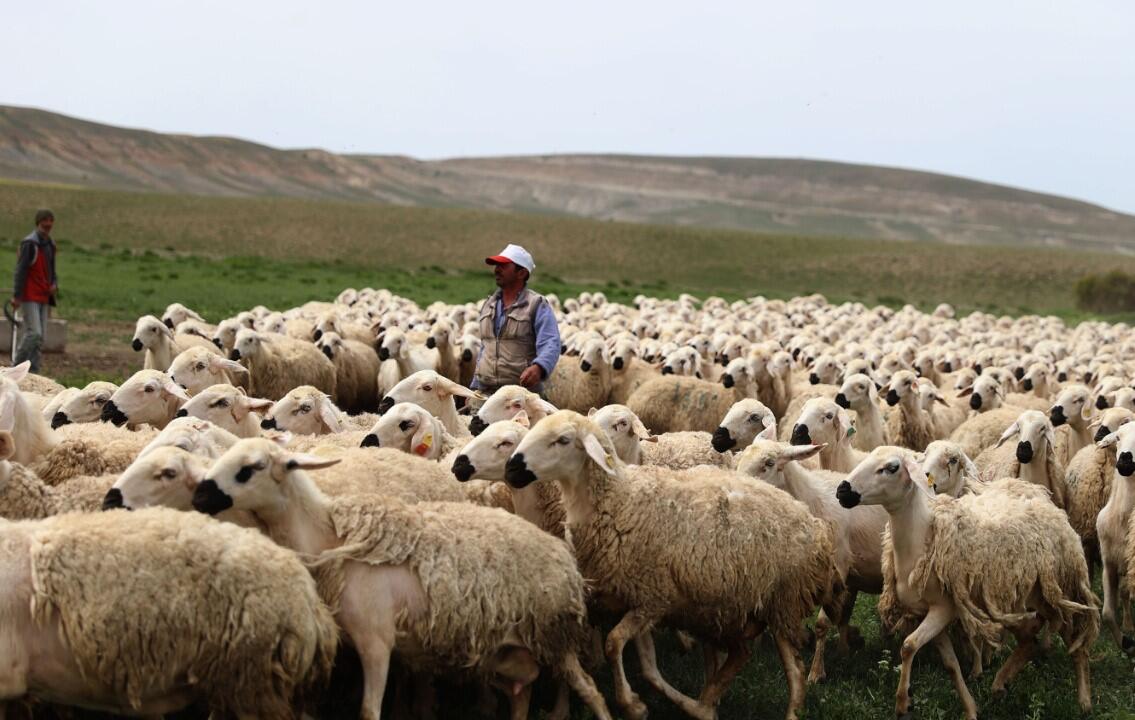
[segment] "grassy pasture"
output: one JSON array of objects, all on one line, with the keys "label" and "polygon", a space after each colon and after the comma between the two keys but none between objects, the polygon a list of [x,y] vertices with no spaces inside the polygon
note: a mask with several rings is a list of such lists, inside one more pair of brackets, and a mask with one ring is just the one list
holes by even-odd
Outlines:
[{"label": "grassy pasture", "polygon": [[[910,302],[927,309],[944,300],[961,309],[1009,313],[1042,312],[1077,320],[1072,288],[1079,275],[1117,269],[1135,272],[1135,259],[1064,251],[802,238],[460,210],[426,209],[280,199],[234,199],[113,192],[0,182],[0,247],[13,248],[28,231],[35,208],[47,205],[56,211],[62,293],[60,314],[71,322],[71,353],[47,359],[48,372],[73,385],[98,377],[120,379],[142,363],[127,347],[135,318],[180,300],[213,320],[259,303],[281,309],[313,299],[329,299],[346,286],[386,287],[419,302],[472,300],[488,293],[493,283],[479,259],[517,241],[532,249],[539,263],[535,286],[563,294],[601,288],[613,299],[628,300],[639,292],[669,297],[685,291],[734,298],[759,293],[780,298],[819,290],[831,299],[895,305]],[[845,658],[829,653],[827,683],[809,690],[805,718],[838,720],[892,717],[898,643],[881,636],[873,598],[862,598],[855,613],[867,646]],[[1006,698],[990,698],[991,673],[970,685],[986,719],[1078,719],[1070,664],[1058,644],[1050,656],[1024,670]],[[781,718],[787,701],[784,680],[774,653],[762,645],[720,707],[721,719]],[[1135,690],[1130,663],[1101,638],[1093,662],[1095,719],[1135,720]],[[925,648],[916,661],[913,690],[918,719],[960,718],[960,704],[933,648]],[[700,684],[700,655],[681,656],[665,637],[659,643],[663,672],[679,687],[694,694]],[[676,720],[684,716],[636,676],[631,679],[656,718]],[[596,673],[608,699],[612,698],[607,670]],[[628,667],[638,666],[628,648]]]}]

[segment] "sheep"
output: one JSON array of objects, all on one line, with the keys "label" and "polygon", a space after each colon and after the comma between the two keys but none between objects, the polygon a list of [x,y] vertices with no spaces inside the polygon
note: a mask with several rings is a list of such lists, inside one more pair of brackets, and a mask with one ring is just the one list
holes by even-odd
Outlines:
[{"label": "sheep", "polygon": [[474,333],[464,333],[460,339],[459,371],[458,378],[459,384],[466,387],[471,387],[475,373],[477,361],[480,355],[482,347],[482,339]]},{"label": "sheep", "polygon": [[602,339],[594,338],[586,341],[581,349],[578,363],[564,361],[558,362],[550,375],[546,378],[544,394],[552,405],[562,409],[570,409],[580,413],[586,413],[591,407],[600,407],[607,403],[611,387],[611,370],[608,350]]},{"label": "sheep", "polygon": [[1082,384],[1073,384],[1063,388],[1048,410],[1050,419],[1055,431],[1055,450],[1058,461],[1063,465],[1067,465],[1082,448],[1090,446],[1094,441],[1089,426],[1091,418],[1090,390]]},{"label": "sheep", "polygon": [[224,429],[238,437],[255,437],[260,434],[261,418],[257,413],[270,409],[273,404],[270,400],[249,397],[240,389],[228,384],[217,384],[200,391],[186,402],[176,413],[176,417],[191,417],[206,420]]},{"label": "sheep", "polygon": [[1095,522],[1102,568],[1103,604],[1102,621],[1120,650],[1135,658],[1135,640],[1124,634],[1116,616],[1119,611],[1129,612],[1132,597],[1129,570],[1132,560],[1129,552],[1133,510],[1135,506],[1135,484],[1131,479],[1135,472],[1135,462],[1132,458],[1135,450],[1135,424],[1128,423],[1096,443],[1100,448],[1114,448],[1116,460],[1107,502],[1099,512]]},{"label": "sheep", "polygon": [[487,399],[470,420],[469,431],[475,437],[491,423],[512,418],[518,412],[524,409],[531,422],[535,423],[547,415],[556,412],[557,408],[536,394],[518,385],[508,385],[500,388]]},{"label": "sheep", "polygon": [[[1099,565],[1099,545],[1096,530],[1096,519],[1109,498],[1116,457],[1112,445],[1100,447],[1094,443],[1080,450],[1066,467],[1066,509],[1071,524],[1082,538],[1089,568]],[[1102,413],[1093,423],[1098,429],[1094,440],[1101,441],[1135,418],[1135,414],[1125,408],[1110,408]]]},{"label": "sheep", "polygon": [[334,311],[328,311],[321,314],[317,319],[312,330],[311,339],[317,343],[328,333],[335,333],[344,339],[359,342],[369,347],[374,342],[375,337],[368,327],[350,322],[343,322]]},{"label": "sheep", "polygon": [[188,395],[195,396],[206,388],[219,384],[227,384],[248,389],[250,377],[247,369],[238,362],[227,359],[202,347],[190,347],[178,354],[170,364],[167,372],[174,382],[184,388]]},{"label": "sheep", "polygon": [[112,422],[117,428],[126,425],[132,430],[146,423],[160,430],[173,418],[181,405],[190,399],[186,392],[162,371],[149,369],[138,371],[123,383],[103,406],[100,415],[101,422]]},{"label": "sheep", "polygon": [[593,681],[581,668],[576,652],[582,645],[586,630],[583,580],[567,545],[524,521],[499,510],[454,503],[404,504],[392,499],[357,496],[335,501],[322,494],[306,472],[335,464],[335,459],[291,454],[266,439],[244,439],[217,461],[194,493],[194,507],[210,514],[230,507],[250,511],[264,524],[270,537],[306,556],[313,556],[320,592],[360,655],[364,672],[363,717],[378,718],[391,654],[396,649],[414,669],[473,668],[489,677],[495,674],[507,678],[514,717],[525,717],[533,682],[542,664],[567,680],[600,719],[611,717]]},{"label": "sheep", "polygon": [[14,450],[14,442],[10,434],[0,430],[0,518],[11,520],[38,519],[70,511],[94,511],[99,508],[104,494],[116,478],[112,475],[75,477],[56,486],[48,485],[28,468],[17,463],[10,463],[4,458],[9,457]]},{"label": "sheep", "polygon": [[290,432],[294,434],[319,435],[339,433],[345,430],[345,417],[327,394],[312,386],[304,385],[290,390],[286,395],[274,404],[261,422],[261,428]]},{"label": "sheep", "polygon": [[885,392],[886,403],[892,407],[898,406],[898,412],[890,414],[886,419],[886,435],[893,442],[916,451],[923,451],[929,443],[936,439],[936,429],[933,425],[930,417],[919,406],[918,390],[920,382],[910,370],[899,370],[892,375],[889,384],[884,386],[879,392]]},{"label": "sheep", "polygon": [[345,339],[337,333],[328,331],[322,335],[315,345],[333,362],[336,378],[335,404],[350,412],[376,411],[379,399],[378,386],[378,375],[380,371],[380,362],[376,353],[370,346],[357,340]]},{"label": "sheep", "polygon": [[[828,529],[785,493],[717,468],[702,467],[678,473],[663,468],[639,467],[633,482],[600,427],[586,418],[565,409],[543,419],[530,430],[506,465],[506,482],[518,489],[537,481],[558,483],[563,494],[568,529],[581,571],[594,582],[602,598],[627,612],[607,637],[607,656],[614,670],[616,700],[628,717],[643,718],[645,707],[628,684],[621,659],[626,641],[636,638],[647,681],[694,717],[712,717],[718,702],[748,658],[757,622],[765,627],[776,643],[790,687],[787,717],[793,719],[803,704],[804,681],[799,653],[803,621],[833,586],[832,545]],[[728,657],[695,700],[672,688],[657,671],[649,629],[661,620],[728,650]],[[730,547],[728,554],[712,548]]]},{"label": "sheep", "polygon": [[455,345],[459,339],[457,325],[446,317],[434,322],[429,331],[429,335],[425,343],[427,348],[437,350],[439,357],[438,372],[449,380],[456,382],[460,380],[460,361]]},{"label": "sheep", "polygon": [[169,423],[161,432],[156,434],[137,454],[137,458],[141,458],[160,447],[177,447],[183,450],[205,458],[216,458],[241,438],[222,427],[209,421],[193,417],[179,417]]},{"label": "sheep", "polygon": [[334,395],[336,390],[335,365],[310,343],[284,336],[259,333],[253,330],[243,329],[238,332],[230,359],[243,361],[251,376],[250,395],[279,401],[289,390],[302,385],[311,385],[330,395]]},{"label": "sheep", "polygon": [[437,350],[415,345],[405,331],[394,326],[382,332],[376,339],[376,345],[379,357],[381,361],[393,360],[397,361],[401,379],[421,370],[438,370],[440,363],[440,356]]},{"label": "sheep", "polygon": [[412,403],[397,403],[383,415],[362,441],[362,447],[379,447],[392,448],[433,460],[442,460],[461,447],[461,440],[447,432],[441,421],[419,406]]},{"label": "sheep", "polygon": [[1085,713],[1091,708],[1089,654],[1099,628],[1097,606],[1078,538],[1063,513],[1048,500],[1044,490],[1017,480],[1000,480],[982,493],[955,497],[933,496],[912,452],[903,448],[885,446],[875,449],[836,490],[839,503],[848,510],[865,504],[886,507],[890,521],[883,552],[884,589],[878,608],[887,626],[916,626],[903,642],[901,671],[896,696],[896,715],[907,718],[911,708],[909,689],[912,661],[919,649],[933,640],[952,678],[968,720],[976,720],[977,707],[967,687],[947,629],[956,618],[973,646],[982,643],[999,646],[1005,629],[1015,634],[1019,644],[994,679],[993,692],[1000,693],[1037,650],[1037,634],[1045,623],[1062,636],[1076,670],[1078,702]]},{"label": "sheep", "polygon": [[[957,398],[969,397],[969,407],[977,413],[985,413],[1000,408],[1004,403],[1004,393],[1000,380],[990,375],[979,375],[971,386],[967,387],[957,394]],[[1022,408],[1013,406],[1019,414]]]},{"label": "sheep", "polygon": [[919,384],[918,392],[920,409],[930,418],[930,422],[936,436],[940,438],[949,436],[968,416],[968,411],[963,407],[953,405],[945,399],[936,386],[923,379]]},{"label": "sheep", "polygon": [[612,368],[609,401],[615,404],[625,404],[631,395],[643,384],[652,379],[660,377],[660,365],[649,363],[640,358],[633,355],[620,355],[617,347],[612,356]]},{"label": "sheep", "polygon": [[716,451],[724,453],[736,448],[745,449],[759,433],[770,427],[776,428],[776,420],[771,410],[760,401],[755,399],[745,399],[737,402],[732,405],[713,434],[710,442]]},{"label": "sheep", "polygon": [[713,465],[732,468],[732,457],[713,450],[711,434],[703,432],[676,432],[652,436],[639,419],[624,405],[608,405],[599,410],[593,409],[587,414],[604,432],[615,447],[619,458],[629,465],[656,465],[677,470],[687,469],[700,465]]},{"label": "sheep", "polygon": [[864,373],[849,374],[834,399],[835,403],[845,409],[853,410],[856,414],[855,431],[851,439],[853,448],[863,451],[869,451],[888,442],[886,435],[884,414],[880,408],[877,391],[874,381]]},{"label": "sheep", "polygon": [[[983,451],[974,461],[982,480],[988,482],[1005,478],[1014,478],[1042,486],[1048,490],[1054,503],[1061,508],[1065,507],[1066,490],[1064,468],[1056,461],[1053,443],[1053,429],[1047,416],[1038,410],[1026,410],[1005,430],[996,445]],[[1019,436],[1019,441],[1015,447],[1004,443],[1014,436]]]},{"label": "sheep", "polygon": [[791,445],[818,445],[823,446],[818,455],[821,469],[845,473],[854,468],[866,455],[863,451],[855,450],[851,444],[851,438],[856,432],[846,411],[832,400],[824,398],[814,398],[806,402],[797,421],[794,425],[790,439]]},{"label": "sheep", "polygon": [[102,423],[64,426],[57,431],[58,441],[48,452],[27,467],[47,484],[58,485],[69,479],[80,476],[93,476],[120,473],[131,463],[141,450],[157,433],[151,429],[133,432]]},{"label": "sheep", "polygon": [[[476,479],[491,481],[496,485],[504,485],[506,464],[513,451],[530,428],[530,422],[526,412],[521,410],[510,420],[498,421],[491,424],[480,434],[471,440],[462,448],[452,464],[451,471],[458,481],[465,483]],[[563,539],[565,513],[558,487],[552,483],[537,483],[522,489],[511,489],[511,497],[515,513],[544,531]]]},{"label": "sheep", "polygon": [[1005,407],[974,415],[961,424],[949,437],[950,441],[958,444],[966,455],[972,458],[978,456],[982,451],[996,443],[1003,432],[1017,417],[1021,413],[1019,408]]},{"label": "sheep", "polygon": [[[783,419],[792,420],[799,417],[805,404],[809,401],[816,398],[834,400],[835,395],[838,394],[839,387],[825,384],[812,385],[808,384],[800,387],[794,391]],[[783,422],[779,429],[780,439],[787,442],[794,427],[794,422]]]},{"label": "sheep", "polygon": [[145,351],[143,369],[154,369],[164,372],[168,370],[174,358],[189,347],[200,347],[211,353],[216,353],[217,349],[210,341],[195,335],[184,334],[176,335],[157,318],[151,315],[146,315],[138,319],[131,345],[136,352]]},{"label": "sheep", "polygon": [[[63,393],[71,392],[56,407],[47,406],[44,410],[44,417],[50,421],[53,430],[72,423],[91,423],[99,420],[102,408],[119,387],[113,383],[102,381],[93,381],[81,389],[69,388]],[[48,416],[49,408],[52,413]]]},{"label": "sheep", "polygon": [[695,431],[714,432],[720,420],[735,402],[745,398],[740,393],[726,389],[722,385],[691,377],[668,375],[644,383],[627,401],[626,406],[640,418],[646,427],[656,434],[679,431]]},{"label": "sheep", "polygon": [[19,389],[24,392],[43,398],[50,398],[55,396],[66,389],[53,379],[33,373],[29,372],[18,382]]},{"label": "sheep", "polygon": [[4,576],[0,630],[6,661],[0,671],[0,701],[17,699],[27,693],[57,702],[122,714],[154,716],[171,713],[203,698],[216,717],[291,717],[306,690],[322,685],[328,679],[338,643],[334,618],[320,600],[313,579],[294,553],[251,531],[189,513],[154,509],[132,513],[72,513],[31,521],[0,522],[0,576]]},{"label": "sheep", "polygon": [[196,312],[180,303],[174,303],[168,304],[162,316],[162,321],[169,329],[174,329],[183,322],[187,320],[194,320],[201,323],[205,323],[203,317]]},{"label": "sheep", "polygon": [[254,329],[254,325],[251,318],[246,322],[236,318],[230,318],[221,321],[217,326],[216,330],[212,338],[212,342],[222,353],[226,355],[231,352],[235,344],[237,333],[243,328]]},{"label": "sheep", "polygon": [[421,370],[405,378],[388,391],[379,404],[379,413],[383,414],[397,403],[408,402],[421,406],[440,420],[448,432],[457,436],[469,434],[469,429],[458,415],[454,398],[460,397],[469,400],[484,401],[483,395],[460,385],[431,370]]},{"label": "sheep", "polygon": [[39,408],[34,406],[20,390],[17,384],[26,377],[30,363],[26,361],[18,365],[4,370],[0,375],[0,429],[14,435],[15,447],[12,457],[13,461],[26,465],[43,456],[56,445],[57,440]]},{"label": "sheep", "polygon": [[982,482],[978,468],[958,444],[938,439],[927,446],[921,466],[922,472],[926,475],[928,487],[936,493],[952,497],[958,497],[965,493],[978,491]]}]

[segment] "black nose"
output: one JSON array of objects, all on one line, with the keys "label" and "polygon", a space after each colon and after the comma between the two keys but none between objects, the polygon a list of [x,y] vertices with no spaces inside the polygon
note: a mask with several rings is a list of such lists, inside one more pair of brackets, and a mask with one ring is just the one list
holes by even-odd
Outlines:
[{"label": "black nose", "polygon": [[1105,396],[1101,395],[1097,397],[1095,404],[1097,409],[1103,410],[1108,409],[1109,405],[1108,401]]},{"label": "black nose", "polygon": [[624,361],[622,357],[616,357],[613,361],[612,366],[613,364],[613,369],[617,370],[621,370],[624,365]]},{"label": "black nose", "polygon": [[463,362],[471,362],[473,359],[473,354],[471,350],[465,349],[462,353],[461,357]]},{"label": "black nose", "polygon": [[230,351],[229,359],[233,361],[239,361],[241,358],[241,352],[235,348]]},{"label": "black nose", "polygon": [[592,367],[591,363],[583,359],[580,364],[580,369],[585,373],[589,372]]},{"label": "black nose", "polygon": [[974,371],[979,375],[981,374],[982,370],[982,365],[979,363],[975,363],[973,366]]},{"label": "black nose", "polygon": [[673,374],[673,368],[669,366],[664,366],[661,371],[663,375]]},{"label": "black nose", "polygon": [[806,425],[801,423],[794,426],[791,436],[790,442],[794,445],[812,445],[809,429]]},{"label": "black nose", "polygon": [[731,388],[735,385],[735,381],[733,377],[730,373],[725,373],[721,378],[723,386],[728,389]]},{"label": "black nose", "polygon": [[1104,439],[1108,435],[1110,434],[1110,430],[1105,426],[1101,425],[1098,429],[1094,437],[1094,442],[1098,442]]},{"label": "black nose", "polygon": [[853,489],[848,481],[843,481],[838,486],[836,492],[837,499],[842,506],[847,509],[853,508],[860,504],[861,500],[861,495]]},{"label": "black nose", "polygon": [[182,417],[188,417],[188,412],[185,408],[181,408],[175,413],[175,417],[181,418]]},{"label": "black nose", "polygon": [[379,347],[378,351],[378,355],[380,360],[385,361],[390,358],[390,354],[389,350],[385,347]]},{"label": "black nose", "polygon": [[1032,446],[1029,441],[1022,441],[1018,443],[1016,451],[1016,457],[1019,462],[1023,464],[1029,464],[1033,458],[1034,454]]},{"label": "black nose", "polygon": [[60,427],[71,423],[67,415],[60,411],[54,414],[51,421],[51,425],[52,429],[57,429]]},{"label": "black nose", "polygon": [[978,410],[982,407],[982,397],[978,394],[975,393],[971,395],[969,403],[971,409]]},{"label": "black nose", "polygon": [[811,373],[809,376],[809,380],[810,384],[815,385],[820,383],[820,377],[815,373]]},{"label": "black nose", "polygon": [[223,349],[223,345],[220,339],[220,338],[215,337],[211,339],[213,344],[219,349]]},{"label": "black nose", "polygon": [[333,359],[333,354],[330,346],[323,346],[322,349],[322,353],[329,359]]},{"label": "black nose", "polygon": [[1057,376],[1058,383],[1059,382],[1066,382],[1068,378],[1067,373],[1065,372],[1059,372]]},{"label": "black nose", "polygon": [[278,428],[276,421],[274,417],[266,417],[261,421],[260,425],[262,429],[273,430],[279,429]]},{"label": "black nose", "polygon": [[120,489],[116,488],[111,488],[105,496],[101,507],[103,511],[115,509],[120,509],[124,507],[124,499]]},{"label": "black nose", "polygon": [[943,368],[944,372],[949,373],[953,372],[952,367],[952,363],[948,362],[947,362],[943,364]]},{"label": "black nose", "polygon": [[380,443],[379,439],[377,435],[373,433],[368,433],[363,439],[359,447],[380,447]]},{"label": "black nose", "polygon": [[134,339],[131,345],[134,351],[139,352],[143,349],[143,343],[138,339]]},{"label": "black nose", "polygon": [[886,397],[886,401],[888,405],[893,407],[899,403],[900,399],[898,394],[896,390],[892,388],[888,390]]},{"label": "black nose", "polygon": [[1124,452],[1118,455],[1116,469],[1123,477],[1129,477],[1133,474],[1135,474],[1135,461],[1132,456],[1132,452]]},{"label": "black nose", "polygon": [[1014,371],[1014,376],[1019,382],[1024,376],[1025,372],[1023,368],[1018,367]]},{"label": "black nose", "polygon": [[711,443],[715,451],[723,453],[735,447],[737,443],[732,437],[728,429],[724,427],[719,427],[713,432]]},{"label": "black nose", "polygon": [[317,342],[322,336],[324,332],[320,329],[316,328],[313,332],[313,341]]},{"label": "black nose", "polygon": [[378,406],[378,414],[382,415],[389,411],[396,403],[395,403],[394,399],[389,396],[383,397]]},{"label": "black nose", "polygon": [[114,401],[110,400],[103,407],[100,413],[100,420],[104,422],[111,422],[116,426],[122,426],[128,422],[128,418],[122,411],[118,409]]},{"label": "black nose", "polygon": [[163,321],[166,326],[171,329],[174,329],[174,325],[171,319],[166,317]]},{"label": "black nose", "polygon": [[455,460],[451,469],[456,478],[461,482],[465,482],[472,478],[475,473],[475,468],[471,463],[467,455],[461,454]]},{"label": "black nose", "polygon": [[505,479],[510,486],[518,489],[526,487],[537,479],[534,473],[527,468],[523,453],[516,453],[506,463]]},{"label": "black nose", "polygon": [[1032,391],[1034,386],[1032,380],[1028,378],[1025,378],[1022,383],[1023,389],[1026,391]]},{"label": "black nose", "polygon": [[198,485],[193,495],[192,504],[195,509],[204,513],[215,515],[234,506],[232,498],[223,492],[214,480],[206,479]]},{"label": "black nose", "polygon": [[800,351],[799,349],[793,349],[791,353],[794,360],[798,360],[799,359]]},{"label": "black nose", "polygon": [[1067,422],[1062,406],[1055,406],[1050,411],[1050,420],[1054,427],[1058,427]]},{"label": "black nose", "polygon": [[434,337],[431,336],[426,339],[426,348],[432,349],[436,347],[437,343]]},{"label": "black nose", "polygon": [[469,424],[470,433],[475,437],[482,433],[487,428],[488,424],[478,415],[474,415]]},{"label": "black nose", "polygon": [[845,394],[841,392],[835,396],[834,400],[839,407],[846,409],[850,409],[850,403]]}]

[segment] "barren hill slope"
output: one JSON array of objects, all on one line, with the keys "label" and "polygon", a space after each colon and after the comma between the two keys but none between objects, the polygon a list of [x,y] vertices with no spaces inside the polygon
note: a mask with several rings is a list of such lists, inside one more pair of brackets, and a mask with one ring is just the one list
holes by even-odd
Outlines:
[{"label": "barren hill slope", "polygon": [[932,173],[871,166],[798,159],[566,155],[421,161],[401,156],[341,155],[317,149],[282,150],[238,139],[165,134],[107,126],[40,110],[0,106],[0,177],[121,189],[216,195],[330,198],[411,205],[468,207],[695,226],[732,228],[807,235],[871,237],[923,241],[1066,246],[1135,253],[1135,217],[1076,200]]}]

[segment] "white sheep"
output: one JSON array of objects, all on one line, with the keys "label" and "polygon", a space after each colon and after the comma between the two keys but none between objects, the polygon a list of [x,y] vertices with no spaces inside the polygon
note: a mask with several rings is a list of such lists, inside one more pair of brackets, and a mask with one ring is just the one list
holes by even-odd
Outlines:
[{"label": "white sheep", "polygon": [[483,344],[481,338],[476,334],[467,332],[461,336],[460,341],[459,370],[458,381],[461,386],[470,387],[475,374],[476,366]]},{"label": "white sheep", "polygon": [[56,433],[57,442],[49,451],[28,466],[39,477],[48,485],[57,485],[72,478],[82,476],[97,476],[122,472],[158,433],[152,429],[132,431],[105,423],[86,424],[62,426]]},{"label": "white sheep", "polygon": [[713,433],[733,403],[746,398],[739,392],[725,388],[719,383],[713,383],[693,377],[667,375],[644,383],[627,401],[626,406],[640,418],[646,427],[656,434],[679,431],[701,431]]},{"label": "white sheep", "polygon": [[460,359],[457,347],[459,339],[457,324],[447,318],[440,318],[429,328],[429,335],[425,343],[427,348],[437,350],[439,357],[438,372],[451,381],[458,382],[461,376]]},{"label": "white sheep", "polygon": [[1090,404],[1091,391],[1083,384],[1072,384],[1063,388],[1048,410],[1049,416],[1054,428],[1055,450],[1058,461],[1063,465],[1067,465],[1081,449],[1092,445],[1093,441],[1092,433],[1090,429],[1092,408]]},{"label": "white sheep", "polygon": [[523,409],[532,423],[537,422],[544,417],[557,411],[556,407],[536,394],[518,385],[508,385],[500,388],[487,399],[477,411],[469,423],[469,430],[475,437],[491,423],[510,419]]},{"label": "white sheep", "polygon": [[362,441],[362,447],[377,447],[392,448],[432,460],[442,460],[461,447],[462,440],[447,432],[440,420],[418,405],[411,403],[398,403],[391,407],[378,421]]},{"label": "white sheep", "polygon": [[893,443],[918,451],[923,451],[929,443],[938,438],[932,418],[920,408],[918,391],[920,382],[910,370],[901,370],[892,374],[890,381],[879,391],[885,393],[887,404],[892,407],[898,406],[898,412],[892,413],[886,418],[886,435]]},{"label": "white sheep", "polygon": [[183,387],[189,396],[194,396],[206,388],[219,384],[227,384],[248,389],[250,380],[248,370],[238,362],[227,359],[216,353],[202,347],[191,347],[178,354],[169,366],[168,373],[175,383]]},{"label": "white sheep", "polygon": [[200,347],[214,354],[219,350],[208,340],[197,335],[187,334],[177,335],[159,319],[151,315],[145,315],[137,321],[131,345],[136,352],[145,351],[143,369],[168,370],[174,358],[189,347]]},{"label": "white sheep", "polygon": [[340,433],[347,429],[346,417],[326,393],[312,386],[304,385],[293,389],[271,406],[261,423],[263,429],[279,430],[304,435],[322,435]]},{"label": "white sheep", "polygon": [[920,467],[926,476],[928,485],[935,493],[957,498],[964,493],[970,493],[979,491],[983,482],[977,467],[958,444],[943,440],[931,442],[927,447]]},{"label": "white sheep", "polygon": [[415,343],[413,338],[400,328],[392,327],[381,333],[376,339],[376,345],[379,357],[381,361],[395,360],[398,364],[401,379],[421,370],[438,370],[440,363],[440,355],[437,350],[425,347],[425,337],[421,338],[421,345]]},{"label": "white sheep", "polygon": [[949,436],[949,440],[959,445],[968,457],[977,457],[983,451],[997,442],[1003,432],[1020,415],[1020,409],[1013,407],[1004,407],[975,415],[966,420]]},{"label": "white sheep", "polygon": [[717,451],[723,453],[739,448],[744,449],[763,431],[770,427],[776,428],[776,419],[770,409],[757,399],[743,399],[732,405],[713,434],[711,441],[713,448]]},{"label": "white sheep", "polygon": [[544,394],[552,405],[562,409],[570,409],[583,414],[593,407],[600,407],[607,403],[611,388],[612,373],[608,348],[601,338],[590,338],[580,347],[579,362],[570,362],[571,358],[561,359],[546,380]]},{"label": "white sheep", "polygon": [[194,320],[201,323],[206,323],[203,317],[196,312],[182,304],[176,302],[168,305],[165,310],[162,316],[162,322],[172,330],[182,323],[188,320]]},{"label": "white sheep", "polygon": [[26,377],[30,364],[26,361],[16,366],[0,371],[0,431],[6,431],[12,434],[15,444],[12,460],[27,465],[49,452],[57,443],[55,436],[42,414],[41,408],[35,405],[20,391],[18,383]]},{"label": "white sheep", "polygon": [[885,427],[885,417],[879,405],[879,400],[876,386],[873,380],[865,374],[858,373],[848,375],[834,399],[837,405],[843,408],[852,410],[856,413],[855,432],[851,438],[853,447],[858,450],[869,451],[881,445],[888,444]]},{"label": "white sheep", "polygon": [[[1099,513],[1109,498],[1116,459],[1114,443],[1098,446],[1094,443],[1078,451],[1066,468],[1066,509],[1071,523],[1083,540],[1086,557],[1090,568],[1098,566],[1100,561],[1096,522]],[[1101,441],[1135,418],[1135,414],[1125,408],[1117,407],[1105,410],[1095,419],[1090,427],[1098,428],[1094,440]]]},{"label": "white sheep", "polygon": [[821,469],[845,473],[854,468],[867,454],[862,451],[854,449],[851,442],[855,429],[846,411],[833,400],[825,398],[812,398],[805,403],[791,433],[790,442],[794,445],[818,445],[822,447],[818,455]]},{"label": "white sheep", "polygon": [[14,450],[14,442],[10,434],[0,430],[0,518],[11,520],[38,519],[70,511],[95,511],[99,509],[103,496],[115,480],[115,475],[87,476],[76,477],[54,486],[47,484],[26,466],[6,461]]},{"label": "white sheep", "polygon": [[330,395],[336,392],[335,367],[312,343],[283,336],[260,333],[253,330],[243,329],[238,332],[230,359],[243,361],[251,376],[250,395],[279,401],[289,390],[302,385],[311,385]]},{"label": "white sheep", "polygon": [[523,717],[540,666],[548,667],[569,682],[599,718],[610,719],[605,703],[576,657],[586,633],[583,581],[567,545],[508,513],[456,503],[403,504],[395,500],[361,496],[335,501],[323,496],[306,472],[336,463],[334,459],[292,454],[264,439],[245,439],[217,461],[194,493],[194,506],[209,513],[230,507],[251,511],[280,543],[315,559],[320,591],[359,653],[364,672],[363,717],[378,718],[392,652],[398,649],[415,670],[468,668],[507,679],[514,717]]},{"label": "white sheep", "polygon": [[459,436],[469,434],[469,428],[458,415],[455,398],[461,397],[468,401],[481,401],[485,399],[482,395],[452,381],[435,371],[429,370],[421,370],[402,380],[387,392],[379,404],[379,412],[384,413],[398,403],[409,402],[421,406],[441,421],[449,433]]},{"label": "white sheep", "polygon": [[896,715],[905,717],[911,710],[909,689],[913,657],[927,643],[934,642],[961,698],[967,720],[976,720],[977,708],[963,677],[947,628],[958,619],[972,646],[984,642],[998,647],[1006,630],[1012,630],[1019,643],[992,683],[994,692],[1001,692],[1038,649],[1037,636],[1045,623],[1064,640],[1076,671],[1078,700],[1084,713],[1091,708],[1089,655],[1098,631],[1099,618],[1079,540],[1063,512],[1053,506],[1044,490],[1016,480],[999,481],[983,492],[959,497],[933,496],[912,452],[903,448],[884,446],[873,451],[836,490],[840,504],[849,509],[863,504],[884,506],[890,517],[889,532],[883,547],[884,590],[878,606],[886,625],[909,632],[901,648],[902,661],[896,698]]},{"label": "white sheep", "polygon": [[1118,611],[1129,612],[1131,605],[1131,579],[1128,575],[1132,560],[1128,555],[1133,513],[1135,509],[1135,482],[1131,481],[1135,473],[1135,424],[1129,422],[1097,443],[1102,448],[1113,447],[1116,460],[1107,502],[1099,512],[1096,521],[1096,530],[1102,564],[1103,606],[1102,619],[1105,626],[1121,650],[1129,655],[1135,655],[1135,639],[1125,636],[1118,620]]},{"label": "white sheep", "polygon": [[272,407],[273,403],[269,400],[249,397],[241,389],[228,384],[217,384],[200,391],[181,406],[175,417],[191,417],[206,420],[241,438],[259,436],[261,427],[261,416],[257,413],[263,413]]},{"label": "white sheep", "polygon": [[[64,392],[72,391],[56,407],[47,406],[44,410],[44,417],[50,421],[53,430],[71,423],[90,423],[99,421],[103,405],[112,397],[118,386],[113,383],[104,381],[93,381],[81,389],[71,388]],[[51,415],[47,415],[51,407]]]},{"label": "white sheep", "polygon": [[[1026,410],[1003,433],[996,445],[983,451],[974,461],[983,481],[990,482],[1005,478],[1019,479],[1044,487],[1051,495],[1052,501],[1060,508],[1065,507],[1066,490],[1064,468],[1056,461],[1051,422],[1044,413],[1036,410]],[[1005,443],[1013,437],[1018,437],[1018,443],[1014,446]]]},{"label": "white sheep", "polygon": [[376,353],[369,345],[356,340],[344,338],[335,332],[329,331],[322,334],[316,345],[334,365],[336,376],[335,404],[349,412],[376,411],[379,402],[378,377],[380,370],[380,362]]},{"label": "white sheep", "polygon": [[175,417],[177,411],[189,398],[185,391],[163,372],[156,370],[140,370],[125,381],[102,407],[100,418],[103,422],[112,422],[117,428],[126,425],[133,429],[147,423],[159,430]]},{"label": "white sheep", "polygon": [[677,470],[686,469],[701,465],[713,465],[732,468],[732,457],[715,451],[712,444],[712,435],[704,432],[674,432],[661,435],[651,435],[639,418],[624,405],[608,405],[599,410],[593,409],[587,414],[604,432],[613,444],[620,459],[628,465],[655,465]]}]

